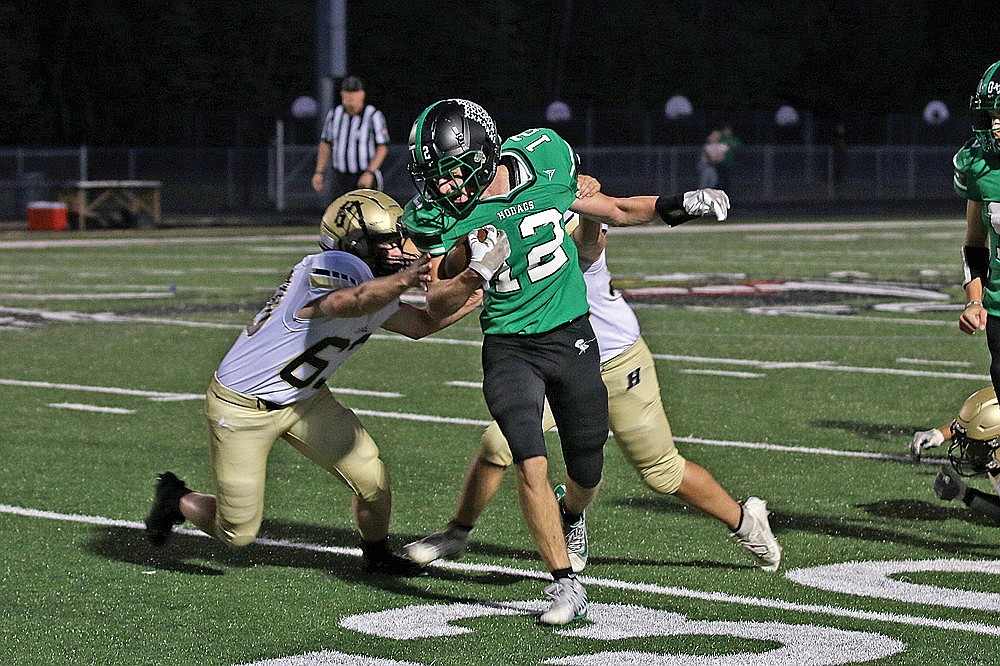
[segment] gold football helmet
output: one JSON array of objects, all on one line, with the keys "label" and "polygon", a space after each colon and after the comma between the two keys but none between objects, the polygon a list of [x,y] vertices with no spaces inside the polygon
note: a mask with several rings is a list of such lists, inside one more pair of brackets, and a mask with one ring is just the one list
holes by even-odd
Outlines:
[{"label": "gold football helmet", "polygon": [[952,465],[958,473],[964,476],[973,476],[986,473],[989,469],[1000,469],[1000,462],[997,458],[997,452],[1000,447],[1000,406],[993,386],[976,391],[965,401],[952,425],[952,440],[948,454]]},{"label": "gold football helmet", "polygon": [[325,250],[338,250],[353,253],[364,261],[376,276],[388,275],[406,268],[417,256],[403,251],[403,233],[398,221],[404,211],[396,201],[382,192],[368,189],[358,189],[343,195],[329,205],[322,218],[320,237],[320,246]]}]

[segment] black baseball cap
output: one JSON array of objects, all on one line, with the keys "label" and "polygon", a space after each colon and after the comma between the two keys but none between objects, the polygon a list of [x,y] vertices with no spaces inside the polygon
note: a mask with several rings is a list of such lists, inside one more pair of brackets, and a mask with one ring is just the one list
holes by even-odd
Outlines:
[{"label": "black baseball cap", "polygon": [[364,86],[363,81],[359,78],[355,76],[348,76],[341,82],[341,91],[353,92],[354,91],[364,91]]}]

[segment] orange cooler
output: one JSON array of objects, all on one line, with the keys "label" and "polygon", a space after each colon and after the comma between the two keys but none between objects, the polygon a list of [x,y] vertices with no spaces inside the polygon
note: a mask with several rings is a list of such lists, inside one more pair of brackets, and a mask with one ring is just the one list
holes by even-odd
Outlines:
[{"label": "orange cooler", "polygon": [[61,231],[68,229],[68,209],[66,203],[54,202],[30,202],[27,207],[28,226],[30,230],[47,231]]}]

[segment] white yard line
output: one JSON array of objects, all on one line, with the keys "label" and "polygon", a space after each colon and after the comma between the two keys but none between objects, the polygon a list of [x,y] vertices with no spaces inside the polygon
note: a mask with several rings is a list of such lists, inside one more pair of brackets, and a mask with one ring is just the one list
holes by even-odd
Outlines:
[{"label": "white yard line", "polygon": [[[759,442],[751,442],[675,436],[675,441],[706,445],[765,450],[797,453],[894,461],[909,461],[908,456],[901,455],[810,447],[791,446]],[[4,379],[0,379],[0,385],[58,389],[144,397],[161,402],[191,400],[204,400],[204,394],[146,391],[120,388]],[[487,427],[492,422],[488,420],[400,412],[354,409],[357,415],[421,422]],[[381,392],[331,388],[331,392],[380,397],[404,397],[400,394]],[[920,463],[935,465],[942,463],[943,459],[925,456]],[[479,388],[482,384],[475,382],[451,382],[452,385]]]},{"label": "white yard line", "polygon": [[677,372],[684,374],[706,375],[737,378],[762,378],[767,375],[760,373],[706,369],[681,369]]},{"label": "white yard line", "polygon": [[[893,613],[858,610],[826,605],[791,602],[765,597],[754,597],[680,587],[625,581],[581,575],[581,581],[589,586],[704,601],[849,618],[875,622],[890,623],[988,635],[1000,636],[1000,626],[974,622],[964,622]],[[11,515],[102,526],[144,530],[144,525],[138,522],[112,519],[103,517],[60,513],[0,504],[0,513]],[[498,574],[531,579],[550,580],[547,572],[486,564],[439,562],[430,566],[460,572]],[[258,545],[360,557],[360,549],[263,538],[257,538],[254,543]],[[189,529],[174,529],[177,534],[208,538],[203,532]]]},{"label": "white yard line", "polygon": [[136,410],[120,408],[99,406],[77,403],[49,403],[48,407],[82,411],[113,414],[135,414]]},{"label": "white yard line", "polygon": [[[153,401],[167,402],[174,401],[187,401],[204,400],[205,393],[179,393],[128,389],[116,387],[94,386],[48,382],[19,380],[0,378],[0,385],[18,386],[23,387],[57,389],[145,397]],[[350,395],[358,395],[385,398],[402,398],[403,394],[392,392],[359,390],[361,389],[329,387],[332,393]]]}]

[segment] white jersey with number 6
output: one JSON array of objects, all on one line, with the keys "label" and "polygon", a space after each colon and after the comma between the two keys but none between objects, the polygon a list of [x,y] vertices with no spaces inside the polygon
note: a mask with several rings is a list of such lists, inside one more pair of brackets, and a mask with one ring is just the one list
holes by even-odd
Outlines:
[{"label": "white jersey with number 6", "polygon": [[325,251],[304,257],[236,341],[221,362],[217,371],[218,381],[235,391],[281,405],[287,405],[311,396],[399,307],[398,301],[368,315],[350,318],[328,317],[302,319],[295,316],[302,307],[331,292],[355,286],[373,278],[370,268],[356,255],[339,251]]}]

